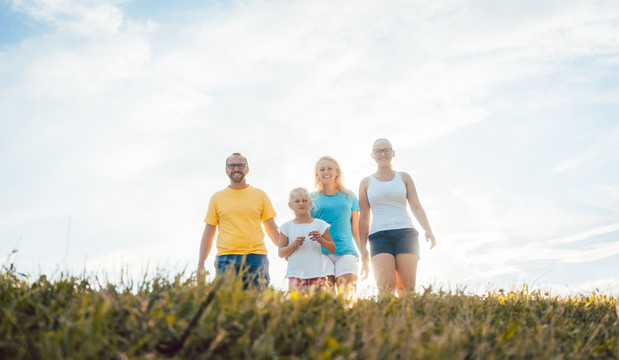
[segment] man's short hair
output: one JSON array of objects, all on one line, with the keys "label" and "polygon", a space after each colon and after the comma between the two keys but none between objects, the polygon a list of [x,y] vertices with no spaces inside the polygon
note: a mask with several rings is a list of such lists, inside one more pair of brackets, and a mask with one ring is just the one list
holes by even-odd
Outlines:
[{"label": "man's short hair", "polygon": [[238,152],[234,152],[236,153],[232,153],[226,160],[226,166],[228,165],[228,161],[230,157],[235,156],[241,156],[246,165],[248,165],[248,162],[245,156]]}]

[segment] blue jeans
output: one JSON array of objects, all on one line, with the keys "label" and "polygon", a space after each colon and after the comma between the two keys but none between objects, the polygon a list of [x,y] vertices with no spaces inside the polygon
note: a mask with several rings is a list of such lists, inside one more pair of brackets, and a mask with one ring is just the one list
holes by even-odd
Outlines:
[{"label": "blue jeans", "polygon": [[245,290],[250,285],[258,289],[262,289],[268,286],[270,281],[269,272],[269,263],[267,255],[256,254],[238,255],[231,254],[229,255],[218,255],[215,260],[216,276],[223,276],[230,268],[236,276],[241,272]]}]

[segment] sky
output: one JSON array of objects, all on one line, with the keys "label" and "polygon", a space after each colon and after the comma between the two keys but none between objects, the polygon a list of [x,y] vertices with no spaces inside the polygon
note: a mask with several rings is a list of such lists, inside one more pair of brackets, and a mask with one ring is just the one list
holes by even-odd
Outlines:
[{"label": "sky", "polygon": [[[395,149],[394,169],[411,173],[438,243],[431,251],[422,236],[417,288],[463,289],[475,293],[499,289],[540,288],[564,296],[593,290],[619,295],[619,68],[619,2],[586,0],[485,1],[481,0],[296,1],[26,0],[0,0],[0,260],[27,275],[81,273],[150,275],[195,270],[209,197],[229,184],[224,167],[227,155],[239,151],[249,159],[248,183],[267,192],[277,212],[278,225],[294,217],[287,205],[288,191],[297,186],[313,189],[313,165],[322,154],[334,156],[343,168],[345,186],[357,192],[360,180],[376,170],[370,154],[373,141],[381,136],[390,139]],[[285,289],[285,261],[277,257],[276,247],[267,240],[273,286]],[[370,294],[376,284],[371,276],[360,284],[362,293]],[[207,270],[213,272],[214,250],[207,259]]]}]

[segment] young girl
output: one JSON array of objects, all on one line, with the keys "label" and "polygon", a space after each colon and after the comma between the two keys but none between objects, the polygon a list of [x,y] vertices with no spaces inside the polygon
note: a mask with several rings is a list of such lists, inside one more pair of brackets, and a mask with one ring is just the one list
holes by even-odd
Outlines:
[{"label": "young girl", "polygon": [[289,206],[295,214],[294,220],[285,223],[279,227],[280,236],[278,253],[280,257],[284,258],[288,257],[288,267],[286,276],[289,280],[289,291],[299,291],[313,287],[318,290],[325,285],[326,280],[322,261],[321,246],[331,253],[336,251],[336,247],[329,233],[329,224],[322,220],[312,218],[309,212],[312,204],[309,193],[305,188],[295,188],[289,194]]}]

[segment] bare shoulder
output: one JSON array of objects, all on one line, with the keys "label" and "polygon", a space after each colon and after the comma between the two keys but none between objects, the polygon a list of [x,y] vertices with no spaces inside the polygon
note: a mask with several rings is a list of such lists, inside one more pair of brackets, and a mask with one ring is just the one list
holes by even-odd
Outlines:
[{"label": "bare shoulder", "polygon": [[360,183],[360,188],[363,188],[364,189],[368,187],[369,181],[369,176],[364,178],[363,178]]},{"label": "bare shoulder", "polygon": [[404,182],[408,182],[412,183],[413,181],[411,175],[409,173],[405,172],[401,171],[403,172],[400,172],[402,178]]}]

